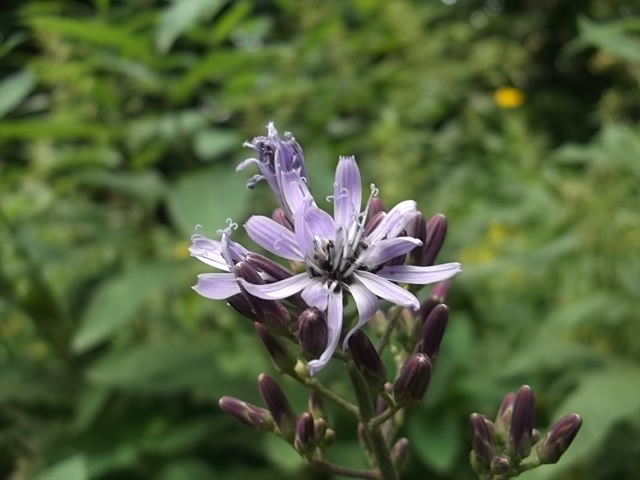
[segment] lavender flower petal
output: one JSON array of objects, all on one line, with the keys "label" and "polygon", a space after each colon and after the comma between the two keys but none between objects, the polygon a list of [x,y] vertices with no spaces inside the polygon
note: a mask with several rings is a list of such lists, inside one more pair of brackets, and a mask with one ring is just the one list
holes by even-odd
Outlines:
[{"label": "lavender flower petal", "polygon": [[319,310],[326,311],[328,305],[329,287],[327,283],[318,278],[314,278],[302,292],[302,297],[306,304]]},{"label": "lavender flower petal", "polygon": [[280,184],[283,195],[289,209],[294,217],[306,198],[312,198],[312,197],[307,185],[297,172],[293,171],[283,172],[280,175]]},{"label": "lavender flower petal", "polygon": [[383,264],[392,259],[405,254],[411,251],[417,246],[421,246],[422,242],[416,238],[410,237],[396,237],[382,240],[366,251],[364,256],[363,263],[370,267],[376,267]]},{"label": "lavender flower petal", "polygon": [[347,157],[340,157],[335,176],[334,191],[334,215],[337,225],[348,227],[360,211],[362,200],[362,192],[360,172],[354,157],[351,156]]},{"label": "lavender flower petal", "polygon": [[342,293],[340,289],[329,294],[328,309],[327,315],[328,337],[327,347],[318,360],[311,360],[308,364],[310,374],[313,375],[325,367],[331,359],[336,349],[340,336],[342,328],[343,312],[343,306]]},{"label": "lavender flower petal", "polygon": [[240,286],[239,286],[233,273],[207,273],[198,275],[198,280],[196,285],[192,287],[199,295],[210,299],[219,300],[226,299],[241,292]]},{"label": "lavender flower petal", "polygon": [[349,285],[349,290],[354,299],[359,315],[358,322],[346,335],[343,341],[343,349],[347,349],[349,340],[354,333],[363,327],[376,312],[379,306],[379,301],[375,294],[370,291],[360,280],[356,279]]},{"label": "lavender flower petal", "polygon": [[296,261],[302,261],[304,257],[298,246],[296,236],[290,231],[270,218],[263,216],[252,216],[247,221],[244,226],[250,238],[259,245],[265,249],[283,258]]},{"label": "lavender flower petal", "polygon": [[377,274],[381,277],[394,282],[416,284],[426,284],[438,282],[448,279],[452,277],[461,271],[460,263],[455,262],[427,267],[405,265],[391,266],[381,269]]},{"label": "lavender flower petal", "polygon": [[192,236],[191,239],[192,243],[189,249],[190,254],[201,261],[215,268],[226,271],[230,270],[225,260],[222,255],[222,247],[219,241],[212,240],[205,236],[197,233]]},{"label": "lavender flower petal", "polygon": [[313,205],[311,203],[305,211],[304,216],[306,222],[306,226],[314,237],[317,236],[331,240],[335,240],[336,226],[333,218],[329,214]]},{"label": "lavender flower petal", "polygon": [[250,283],[243,279],[239,279],[243,287],[250,294],[259,298],[270,300],[277,300],[287,298],[303,290],[312,280],[307,273],[301,273],[290,278],[273,283],[260,285]]},{"label": "lavender flower petal", "polygon": [[412,200],[406,200],[393,207],[384,217],[378,225],[367,238],[370,244],[374,244],[380,241],[384,238],[393,238],[400,234],[407,224],[417,212],[416,207],[416,202]]},{"label": "lavender flower petal", "polygon": [[357,271],[354,275],[373,293],[378,296],[398,305],[409,308],[419,309],[419,301],[413,294],[389,281],[373,273],[364,271]]}]

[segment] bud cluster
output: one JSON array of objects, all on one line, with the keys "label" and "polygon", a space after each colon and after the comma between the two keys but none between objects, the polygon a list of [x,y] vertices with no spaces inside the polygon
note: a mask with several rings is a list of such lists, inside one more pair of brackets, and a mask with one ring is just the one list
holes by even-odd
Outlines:
[{"label": "bud cluster", "polygon": [[473,413],[470,417],[472,448],[470,455],[471,463],[475,471],[481,476],[493,475],[502,478],[510,478],[540,465],[556,463],[568,448],[580,429],[582,422],[581,416],[574,414],[567,415],[557,422],[543,439],[534,427],[535,401],[533,392],[529,386],[524,385],[515,393],[508,393],[504,398],[494,423],[484,415]]}]

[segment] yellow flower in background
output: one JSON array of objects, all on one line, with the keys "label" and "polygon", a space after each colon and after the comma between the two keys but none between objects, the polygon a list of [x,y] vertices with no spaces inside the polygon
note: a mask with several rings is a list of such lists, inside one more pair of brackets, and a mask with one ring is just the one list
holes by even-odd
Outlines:
[{"label": "yellow flower in background", "polygon": [[510,87],[500,87],[495,91],[494,96],[495,101],[498,106],[502,108],[516,108],[522,105],[524,101],[524,95],[522,91],[516,88]]}]

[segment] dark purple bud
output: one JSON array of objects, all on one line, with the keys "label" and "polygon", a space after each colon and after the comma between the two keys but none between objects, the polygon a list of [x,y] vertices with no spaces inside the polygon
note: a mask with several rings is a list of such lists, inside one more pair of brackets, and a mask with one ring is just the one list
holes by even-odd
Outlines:
[{"label": "dark purple bud", "polygon": [[534,421],[535,407],[535,401],[533,392],[529,386],[524,385],[516,392],[513,405],[513,411],[509,433],[509,446],[512,456],[516,458],[523,458],[529,455],[532,443],[532,433]]},{"label": "dark purple bud", "polygon": [[441,249],[445,239],[447,230],[447,220],[445,216],[441,214],[437,214],[429,220],[427,227],[427,238],[424,247],[424,261],[426,266],[432,266],[436,260],[437,256]]},{"label": "dark purple bud", "polygon": [[369,219],[365,227],[364,233],[365,237],[375,230],[378,225],[379,225],[386,214],[385,212],[379,212],[373,215],[369,214]]},{"label": "dark purple bud", "polygon": [[394,398],[397,403],[404,406],[410,406],[418,404],[425,394],[430,381],[432,368],[428,355],[418,353],[410,356],[401,368],[400,373],[394,384],[393,389]]},{"label": "dark purple bud", "polygon": [[259,431],[273,431],[275,425],[272,417],[269,411],[247,403],[233,397],[225,396],[219,400],[219,406],[223,411],[239,420],[243,423]]},{"label": "dark purple bud", "polygon": [[379,213],[386,213],[387,210],[382,202],[379,197],[373,197],[369,204],[369,220]]},{"label": "dark purple bud", "polygon": [[280,372],[289,373],[294,373],[297,361],[296,357],[291,352],[285,343],[279,338],[269,332],[265,326],[255,321],[254,326],[259,337],[266,349],[271,359],[276,370]]},{"label": "dark purple bud", "polygon": [[285,394],[275,380],[265,374],[258,375],[258,388],[261,396],[271,414],[283,437],[287,441],[292,442],[294,438],[295,434],[296,417]]},{"label": "dark purple bud", "polygon": [[294,447],[301,455],[306,456],[312,454],[316,447],[317,441],[316,433],[313,416],[310,413],[306,412],[301,414],[296,423],[295,432]]},{"label": "dark purple bud", "polygon": [[581,428],[582,422],[582,418],[576,413],[567,415],[558,421],[544,438],[537,448],[537,454],[538,458],[542,464],[555,464],[567,450]]},{"label": "dark purple bud", "polygon": [[387,370],[376,349],[366,334],[359,329],[349,340],[349,346],[354,364],[368,382],[377,390],[383,390],[387,378]]},{"label": "dark purple bud", "polygon": [[327,321],[324,313],[316,308],[308,308],[302,312],[298,318],[297,325],[297,330],[299,346],[302,354],[309,359],[317,359],[327,347],[328,338]]},{"label": "dark purple bud", "polygon": [[260,322],[263,320],[257,316],[253,311],[249,300],[247,296],[243,293],[239,293],[228,298],[227,301],[230,306],[239,313],[243,316],[255,322]]},{"label": "dark purple bud", "polygon": [[246,255],[246,261],[250,264],[269,277],[274,282],[286,279],[291,277],[294,274],[289,270],[266,257],[257,253],[250,253]]},{"label": "dark purple bud", "polygon": [[397,471],[402,471],[406,464],[407,460],[409,456],[409,449],[410,445],[408,439],[403,437],[403,438],[398,439],[391,449],[391,458],[394,465]]},{"label": "dark purple bud", "polygon": [[272,215],[272,219],[279,224],[292,231],[294,230],[293,225],[282,208],[278,208],[274,210]]},{"label": "dark purple bud", "polygon": [[[291,319],[289,314],[285,307],[278,301],[265,300],[260,298],[249,295],[246,291],[243,291],[250,303],[253,311],[259,318],[259,323],[265,324],[272,332],[279,333],[287,333],[291,323]],[[250,283],[261,285],[265,283],[262,278],[253,266],[246,262],[240,262],[234,266],[234,273],[237,278],[241,278]]]},{"label": "dark purple bud", "polygon": [[421,241],[422,245],[415,248],[410,252],[409,256],[410,264],[418,266],[423,266],[425,261],[425,252],[424,248],[427,238],[427,226],[425,218],[422,213],[418,213],[408,224],[406,228],[407,235],[415,238]]},{"label": "dark purple bud", "polygon": [[481,463],[484,467],[489,468],[492,460],[495,455],[495,450],[493,438],[494,428],[493,424],[489,419],[482,415],[473,412],[470,417],[470,425],[472,437],[472,448],[475,453],[477,461]]},{"label": "dark purple bud", "polygon": [[503,440],[505,440],[510,428],[513,411],[513,405],[515,397],[515,393],[511,392],[504,397],[502,402],[497,415],[495,423],[496,429],[496,433],[501,436]]},{"label": "dark purple bud", "polygon": [[492,460],[490,469],[492,473],[498,475],[506,473],[511,470],[511,463],[507,457],[503,456],[497,456]]},{"label": "dark purple bud", "polygon": [[430,296],[438,299],[441,303],[445,302],[449,292],[451,284],[451,280],[444,280],[444,281],[437,283],[433,288]]},{"label": "dark purple bud", "polygon": [[434,307],[426,319],[422,328],[420,342],[418,351],[428,356],[433,362],[437,357],[440,346],[447,326],[449,314],[449,307],[444,304],[440,304]]}]

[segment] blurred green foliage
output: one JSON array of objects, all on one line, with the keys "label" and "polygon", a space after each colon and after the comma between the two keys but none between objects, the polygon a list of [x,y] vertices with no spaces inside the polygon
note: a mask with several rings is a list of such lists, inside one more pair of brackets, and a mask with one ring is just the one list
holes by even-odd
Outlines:
[{"label": "blurred green foliage", "polygon": [[[584,429],[559,466],[537,469],[524,478],[635,479],[640,468],[640,324],[637,311],[640,294],[640,6],[632,1],[376,0],[329,1],[307,0],[133,0],[18,0],[3,2],[0,14],[0,478],[50,480],[158,480],[326,478],[326,474],[307,469],[283,441],[257,435],[220,413],[215,402],[224,393],[256,401],[255,377],[272,368],[248,323],[220,302],[205,301],[188,289],[203,266],[187,258],[188,239],[197,223],[213,236],[229,216],[240,223],[252,212],[266,213],[274,206],[266,189],[245,190],[246,175],[234,173],[236,162],[249,154],[239,147],[243,140],[262,133],[268,121],[293,132],[305,150],[313,188],[321,195],[330,191],[332,172],[339,154],[356,154],[367,181],[376,182],[386,203],[414,197],[427,215],[443,211],[450,219],[449,241],[441,260],[461,260],[465,271],[454,282],[451,325],[427,402],[408,416],[405,431],[414,453],[406,478],[469,478],[467,418],[472,411],[494,414],[504,393],[529,382],[538,394],[538,425],[543,426],[574,410],[585,417]],[[340,425],[332,459],[356,468],[362,460],[353,426],[336,411],[332,420]],[[321,378],[337,390],[346,390],[345,379],[330,369]],[[303,389],[287,385],[299,412],[306,402]]]}]

